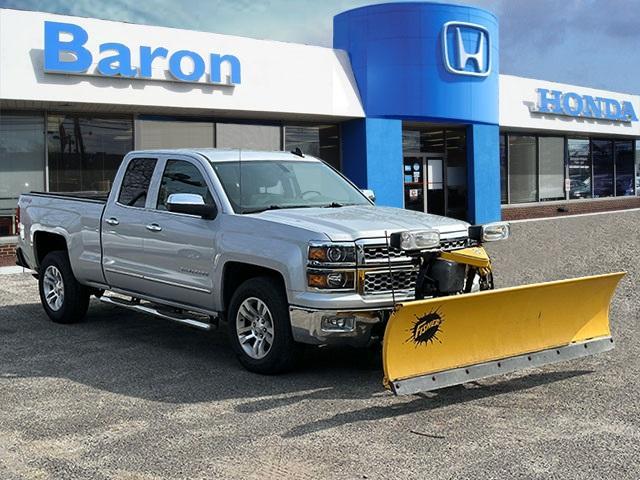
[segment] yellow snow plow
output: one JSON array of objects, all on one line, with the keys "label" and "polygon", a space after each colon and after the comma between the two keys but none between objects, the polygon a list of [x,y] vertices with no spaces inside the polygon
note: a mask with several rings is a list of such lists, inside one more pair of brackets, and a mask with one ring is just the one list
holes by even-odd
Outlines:
[{"label": "yellow snow plow", "polygon": [[[608,317],[609,305],[616,287],[624,273],[612,273],[559,281],[440,297],[398,304],[389,318],[383,340],[383,363],[386,387],[396,394],[408,394],[436,389],[495,375],[581,357],[613,349]],[[453,260],[489,270],[488,256],[484,264],[481,259],[484,249],[477,248],[458,254]]]},{"label": "yellow snow plow", "polygon": [[438,238],[432,231],[398,232],[389,236],[389,245],[414,259],[419,267],[415,290],[415,300],[396,305],[387,322],[383,340],[384,385],[395,394],[409,394],[441,388],[487,377],[604,352],[613,348],[609,325],[609,306],[617,285],[625,272],[601,275],[494,290],[491,261],[482,244],[486,242],[507,239],[511,230],[508,223],[498,222],[469,227],[469,236],[476,244],[466,248],[430,251],[426,246],[436,245]]}]

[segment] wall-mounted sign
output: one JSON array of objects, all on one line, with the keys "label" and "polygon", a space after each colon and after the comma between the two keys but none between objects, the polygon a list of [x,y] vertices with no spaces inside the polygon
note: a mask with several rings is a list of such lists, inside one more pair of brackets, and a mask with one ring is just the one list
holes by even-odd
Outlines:
[{"label": "wall-mounted sign", "polygon": [[620,101],[611,98],[595,97],[588,95],[583,95],[573,92],[564,92],[556,90],[550,90],[539,87],[536,91],[538,94],[538,104],[529,108],[532,113],[560,115],[583,118],[588,118],[621,122],[626,122],[639,121],[632,104],[628,101]]},{"label": "wall-mounted sign", "polygon": [[473,23],[453,21],[444,24],[442,34],[443,61],[446,69],[452,74],[486,77],[491,73],[491,43],[489,32],[485,27]]},{"label": "wall-mounted sign", "polygon": [[[214,84],[231,86],[241,84],[241,68],[239,59],[235,55],[210,53],[206,59],[196,52],[188,50],[179,50],[172,52],[163,47],[139,46],[139,65],[133,65],[131,49],[122,43],[112,42],[99,44],[99,52],[92,52],[85,46],[89,38],[88,32],[76,24],[45,21],[44,30],[44,70],[51,73],[84,74],[114,77],[154,80],[168,80],[152,76],[152,71],[161,64],[167,68],[171,76],[170,80],[185,82]],[[222,76],[223,64],[230,73],[224,80]],[[99,58],[95,71],[89,71],[94,63],[94,58]]]}]

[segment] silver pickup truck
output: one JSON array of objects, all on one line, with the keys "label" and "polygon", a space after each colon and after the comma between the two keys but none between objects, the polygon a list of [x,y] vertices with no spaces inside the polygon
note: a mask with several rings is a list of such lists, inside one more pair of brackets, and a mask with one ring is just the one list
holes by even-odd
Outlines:
[{"label": "silver pickup truck", "polygon": [[[477,245],[478,235],[470,235],[470,225],[462,221],[400,209],[375,207],[370,192],[362,191],[323,161],[299,153],[201,149],[130,152],[124,159],[108,196],[90,192],[23,194],[19,200],[19,240],[16,263],[36,271],[42,304],[49,318],[58,323],[78,322],[86,315],[91,295],[110,303],[208,330],[216,327],[219,319],[227,320],[231,342],[243,366],[255,372],[274,373],[292,367],[300,344],[345,344],[364,346],[381,339],[386,319],[395,302],[493,288],[491,276],[439,257],[443,253]],[[503,224],[479,233],[486,240],[503,238],[509,233]],[[413,244],[423,252],[419,258],[407,255],[400,243]]]}]

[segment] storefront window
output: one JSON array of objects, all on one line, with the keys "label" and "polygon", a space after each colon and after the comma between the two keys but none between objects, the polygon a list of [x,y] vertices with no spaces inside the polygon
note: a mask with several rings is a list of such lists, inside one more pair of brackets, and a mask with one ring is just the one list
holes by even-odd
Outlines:
[{"label": "storefront window", "polygon": [[19,195],[23,192],[44,190],[44,161],[45,157],[44,134],[44,115],[33,115],[11,114],[3,112],[0,116],[0,237],[16,235],[15,212]]},{"label": "storefront window", "polygon": [[616,196],[625,196],[634,195],[634,165],[635,161],[634,150],[634,141],[614,141],[615,168],[616,174]]},{"label": "storefront window", "polygon": [[403,129],[402,135],[403,143],[403,152],[419,152],[421,148],[420,141],[420,130],[411,130]]},{"label": "storefront window", "polygon": [[216,148],[246,149],[275,151],[279,151],[282,147],[282,127],[277,125],[238,124],[230,123],[218,123],[216,126]]},{"label": "storefront window", "polygon": [[[535,201],[536,185],[540,193],[536,196],[541,201],[557,201],[566,199],[566,189],[569,188],[569,199],[598,198],[617,196],[627,196],[637,194],[640,187],[640,141],[593,138],[566,139],[566,156],[565,154],[565,137],[511,135],[500,135],[501,199],[502,203],[522,203]],[[537,139],[537,155],[534,147]],[[569,175],[565,182],[565,170]],[[506,197],[510,188],[510,198]]]},{"label": "storefront window", "polygon": [[501,203],[504,204],[508,203],[508,159],[507,154],[506,135],[500,135],[500,171],[501,193]]},{"label": "storefront window", "polygon": [[509,138],[509,164],[510,186],[510,197],[511,203],[517,203],[536,202],[538,197],[537,181],[536,137],[530,136],[511,135]]},{"label": "storefront window", "polygon": [[322,125],[320,126],[285,126],[285,151],[291,151],[298,147],[302,152],[321,159],[328,163],[336,169],[340,169],[340,144],[339,127],[336,125]]},{"label": "storefront window", "polygon": [[614,196],[614,168],[613,143],[608,140],[592,139],[592,146],[593,182],[593,196],[597,198]]},{"label": "storefront window", "polygon": [[135,123],[136,143],[136,149],[162,149],[185,148],[214,148],[215,144],[214,126],[214,122],[201,122],[177,120],[168,120],[138,119]]},{"label": "storefront window", "polygon": [[550,200],[565,199],[565,186],[564,137],[539,137],[539,186],[540,192],[539,196],[541,201]]},{"label": "storefront window", "polygon": [[635,143],[635,162],[636,166],[635,170],[636,174],[636,194],[640,196],[640,140],[636,140]]},{"label": "storefront window", "polygon": [[420,151],[426,153],[438,153],[443,154],[445,151],[445,134],[444,130],[434,129],[420,131],[421,135],[420,141],[421,145]]},{"label": "storefront window", "polygon": [[70,114],[66,115],[49,115],[47,123],[49,175],[49,189],[56,192],[77,191],[91,191],[106,192],[110,191],[115,174],[125,154],[133,149],[133,122],[131,118],[91,117]]},{"label": "storefront window", "polygon": [[587,198],[591,198],[591,164],[589,156],[589,139],[568,139],[568,172],[570,183],[570,193],[569,197],[572,199]]}]

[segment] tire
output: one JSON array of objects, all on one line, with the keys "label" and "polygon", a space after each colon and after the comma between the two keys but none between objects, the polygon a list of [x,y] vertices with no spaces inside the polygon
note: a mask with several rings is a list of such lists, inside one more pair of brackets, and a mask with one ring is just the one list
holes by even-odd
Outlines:
[{"label": "tire", "polygon": [[292,339],[289,308],[283,289],[270,277],[257,277],[246,281],[239,286],[232,296],[227,316],[230,341],[240,363],[249,371],[268,375],[281,373],[293,369],[299,356],[301,346]]},{"label": "tire", "polygon": [[39,291],[41,302],[46,313],[53,322],[63,324],[77,323],[83,320],[88,310],[90,295],[89,289],[78,283],[72,272],[67,253],[62,251],[54,251],[46,255],[39,268]]}]

